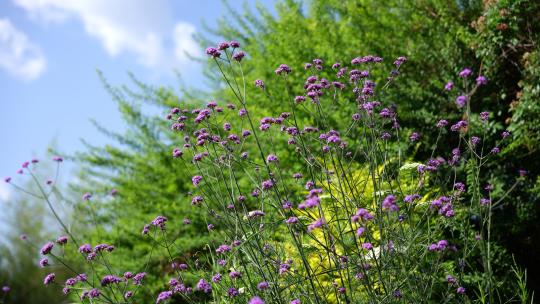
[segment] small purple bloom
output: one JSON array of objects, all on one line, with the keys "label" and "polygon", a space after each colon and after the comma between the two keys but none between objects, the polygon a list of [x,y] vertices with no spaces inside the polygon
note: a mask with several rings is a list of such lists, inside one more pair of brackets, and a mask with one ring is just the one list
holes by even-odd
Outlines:
[{"label": "small purple bloom", "polygon": [[461,72],[460,70],[459,77],[464,78],[468,78],[472,73],[471,69],[467,68],[464,68]]},{"label": "small purple bloom", "polygon": [[160,303],[167,300],[168,299],[172,297],[173,293],[172,291],[162,291],[158,296],[156,300],[156,304]]},{"label": "small purple bloom", "polygon": [[48,285],[53,282],[54,282],[55,278],[55,274],[53,273],[48,274],[46,277],[45,276],[43,283],[45,284],[43,285]]},{"label": "small purple bloom", "polygon": [[443,119],[441,120],[439,120],[436,126],[439,128],[441,128],[445,127],[448,123],[448,121]]},{"label": "small purple bloom", "polygon": [[256,296],[252,297],[248,303],[249,304],[265,304],[265,303],[260,297]]},{"label": "small purple bloom", "polygon": [[136,285],[141,285],[142,283],[142,281],[146,275],[146,273],[144,272],[140,272],[142,273],[137,273],[133,278],[133,284]]},{"label": "small purple bloom", "polygon": [[367,242],[362,244],[362,248],[366,250],[370,250],[374,247],[373,246],[371,243]]},{"label": "small purple bloom", "polygon": [[48,242],[41,248],[40,252],[42,255],[46,255],[50,253],[54,246],[54,243],[50,242]]},{"label": "small purple bloom", "polygon": [[192,182],[194,186],[198,186],[201,181],[203,178],[202,176],[198,175],[192,177]]},{"label": "small purple bloom", "polygon": [[263,81],[259,79],[257,79],[257,81],[256,79],[254,83],[255,85],[255,86],[260,88],[263,89],[265,88],[265,85]]},{"label": "small purple bloom", "polygon": [[466,105],[467,101],[467,97],[463,95],[461,95],[457,97],[455,103],[456,101],[456,104],[458,108],[462,108]]},{"label": "small purple bloom", "polygon": [[219,52],[216,48],[212,47],[210,47],[206,49],[205,53],[210,56],[214,58],[217,58],[221,56],[221,52]]},{"label": "small purple bloom", "polygon": [[257,289],[258,289],[262,291],[263,291],[269,288],[269,283],[265,281],[261,282],[257,284]]},{"label": "small purple bloom", "polygon": [[481,75],[476,78],[476,82],[478,86],[485,85],[487,84],[487,78],[484,76]]}]

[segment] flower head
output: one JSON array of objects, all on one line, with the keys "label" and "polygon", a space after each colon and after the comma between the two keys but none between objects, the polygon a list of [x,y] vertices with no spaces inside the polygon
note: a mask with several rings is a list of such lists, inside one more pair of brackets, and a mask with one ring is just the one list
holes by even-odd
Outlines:
[{"label": "flower head", "polygon": [[221,56],[221,52],[217,49],[213,47],[210,47],[206,49],[205,53],[210,56],[214,58],[217,58]]},{"label": "flower head", "polygon": [[53,282],[54,282],[55,278],[55,274],[53,273],[49,273],[51,274],[46,275],[43,282],[45,284],[43,285],[48,285]]},{"label": "flower head", "polygon": [[468,78],[472,73],[471,69],[467,68],[464,68],[461,72],[460,70],[459,77],[464,78]]},{"label": "flower head", "polygon": [[249,304],[265,304],[265,303],[260,297],[256,296],[252,297],[248,303]]},{"label": "flower head", "polygon": [[40,252],[42,255],[46,255],[50,253],[54,246],[54,243],[50,242],[48,242],[41,248]]}]

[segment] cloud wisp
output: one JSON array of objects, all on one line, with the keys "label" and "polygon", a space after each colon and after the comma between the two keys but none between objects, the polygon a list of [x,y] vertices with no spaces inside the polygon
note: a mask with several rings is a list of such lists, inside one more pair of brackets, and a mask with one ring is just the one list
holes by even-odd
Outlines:
[{"label": "cloud wisp", "polygon": [[32,19],[41,22],[61,24],[74,20],[81,23],[86,33],[90,36],[98,40],[107,53],[112,56],[127,54],[134,55],[138,63],[148,68],[157,69],[183,68],[190,63],[189,57],[185,55],[185,51],[192,55],[200,55],[199,47],[192,37],[196,30],[192,24],[184,22],[171,22],[169,2],[165,0],[118,0],[114,1],[94,0],[65,1],[61,0],[13,0],[16,5],[24,9]]},{"label": "cloud wisp", "polygon": [[26,81],[30,81],[35,79],[42,75],[46,68],[47,63],[46,59],[41,50],[38,46],[31,42],[25,33],[15,27],[9,19],[5,18],[0,18],[0,69],[4,69],[8,73],[18,78]]}]

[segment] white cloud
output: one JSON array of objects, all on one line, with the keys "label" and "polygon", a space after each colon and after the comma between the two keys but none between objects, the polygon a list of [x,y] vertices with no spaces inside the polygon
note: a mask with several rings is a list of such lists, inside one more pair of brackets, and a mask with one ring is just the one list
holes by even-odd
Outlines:
[{"label": "white cloud", "polygon": [[11,197],[12,193],[9,185],[8,185],[2,181],[0,184],[0,201],[7,202]]},{"label": "white cloud", "polygon": [[173,40],[174,40],[175,48],[174,52],[176,60],[181,63],[190,61],[186,53],[192,55],[200,55],[200,46],[196,43],[192,37],[196,31],[195,27],[190,24],[186,23],[177,23],[174,29]]},{"label": "white cloud", "polygon": [[187,51],[194,55],[199,53],[199,48],[191,36],[195,31],[195,27],[188,23],[180,22],[175,25],[171,21],[170,9],[168,0],[75,0],[13,0],[16,4],[24,9],[34,20],[51,23],[64,23],[71,19],[81,22],[87,34],[99,40],[103,47],[109,55],[116,56],[125,53],[135,54],[138,63],[150,68],[170,68],[184,65],[190,61],[183,51]]},{"label": "white cloud", "polygon": [[37,78],[46,70],[46,60],[39,47],[32,43],[25,34],[16,28],[8,18],[0,18],[0,68],[4,69],[10,74],[24,80],[32,80]]}]

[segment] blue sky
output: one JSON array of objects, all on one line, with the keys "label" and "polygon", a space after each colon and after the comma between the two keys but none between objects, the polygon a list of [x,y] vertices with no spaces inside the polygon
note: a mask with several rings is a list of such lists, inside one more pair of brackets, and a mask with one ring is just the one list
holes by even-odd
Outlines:
[{"label": "blue sky", "polygon": [[[203,20],[212,27],[218,18],[225,13],[225,7],[220,0],[113,0],[6,0],[0,2],[0,143],[0,176],[15,176],[22,162],[43,154],[53,141],[60,150],[69,153],[82,149],[81,137],[94,144],[104,144],[108,141],[90,124],[90,119],[95,119],[110,129],[120,130],[124,127],[114,104],[103,88],[96,74],[96,69],[102,70],[110,83],[119,85],[129,83],[126,72],[131,71],[140,79],[148,83],[174,86],[175,80],[173,69],[190,76],[184,78],[187,85],[200,87],[203,82],[201,67],[187,58],[185,52],[199,56],[202,52],[192,38],[192,34],[202,31]],[[9,188],[2,182],[0,186],[0,201],[9,199],[11,195]],[[231,6],[241,11],[243,1],[230,0]],[[274,7],[274,0],[261,0],[262,4],[269,8]],[[247,1],[253,8],[256,1]]]}]

